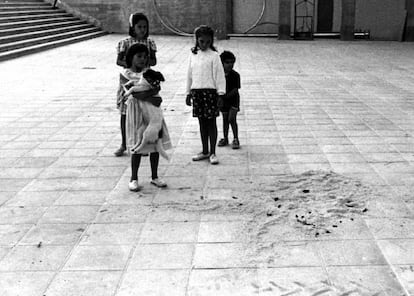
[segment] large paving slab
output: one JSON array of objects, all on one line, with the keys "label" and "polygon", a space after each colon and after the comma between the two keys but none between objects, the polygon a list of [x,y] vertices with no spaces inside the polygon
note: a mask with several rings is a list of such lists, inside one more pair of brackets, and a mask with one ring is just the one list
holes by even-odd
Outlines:
[{"label": "large paving slab", "polygon": [[[92,40],[0,63],[0,296],[48,296],[215,295],[330,295],[414,295],[414,47],[412,43],[324,40],[308,41],[280,41],[270,38],[236,38],[215,42],[219,50],[232,50],[237,58],[236,69],[242,76],[241,111],[238,116],[241,149],[217,148],[219,166],[192,162],[190,157],[201,149],[197,122],[184,102],[186,60],[194,41],[189,37],[153,36],[159,48],[157,69],[167,77],[161,91],[164,113],[174,145],[169,162],[160,160],[160,176],[168,182],[168,189],[151,188],[148,159],[144,158],[139,173],[142,192],[128,192],[129,156],[114,158],[113,153],[120,144],[119,115],[114,106],[119,68],[115,64],[115,46],[123,36],[114,34]],[[221,118],[217,118],[221,136]]]}]

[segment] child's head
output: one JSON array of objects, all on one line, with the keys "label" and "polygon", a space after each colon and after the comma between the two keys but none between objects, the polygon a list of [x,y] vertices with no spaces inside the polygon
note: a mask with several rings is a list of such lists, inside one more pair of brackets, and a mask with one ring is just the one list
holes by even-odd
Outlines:
[{"label": "child's head", "polygon": [[148,19],[144,14],[140,13],[135,13],[130,15],[129,22],[129,35],[137,39],[145,39],[148,37],[149,33],[149,23]]},{"label": "child's head", "polygon": [[126,56],[126,62],[127,68],[134,68],[137,70],[141,70],[145,68],[147,64],[149,52],[147,47],[146,46],[142,44],[136,43],[131,46],[127,51]]},{"label": "child's head", "polygon": [[220,56],[223,66],[225,73],[227,73],[231,71],[233,69],[236,59],[233,53],[229,51],[223,51],[220,55]]},{"label": "child's head", "polygon": [[213,44],[214,44],[214,32],[212,28],[208,26],[204,25],[200,25],[202,26],[197,27],[194,32],[195,36],[195,47],[192,48],[192,52],[196,55],[198,50],[204,51],[208,49],[212,50],[217,51]]},{"label": "child's head", "polygon": [[165,81],[165,79],[161,72],[155,71],[151,69],[147,69],[143,74],[143,78],[145,78],[150,85],[151,83],[151,86],[156,87],[160,85],[160,81],[161,82]]}]

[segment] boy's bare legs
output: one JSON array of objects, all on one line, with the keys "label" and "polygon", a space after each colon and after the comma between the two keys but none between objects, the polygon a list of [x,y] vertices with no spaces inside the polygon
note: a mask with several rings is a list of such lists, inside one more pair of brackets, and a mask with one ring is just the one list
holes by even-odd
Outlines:
[{"label": "boy's bare legs", "polygon": [[229,123],[229,113],[227,112],[222,112],[223,122],[223,138],[218,142],[218,146],[220,147],[228,145],[228,141]]},{"label": "boy's bare legs", "polygon": [[229,112],[229,117],[228,115],[229,122],[232,128],[234,138],[233,140],[232,147],[233,149],[237,149],[240,148],[240,145],[238,137],[238,133],[237,114],[238,110],[235,108],[231,108]]},{"label": "boy's bare legs", "polygon": [[[238,133],[237,116],[238,110],[234,108],[231,108],[228,114],[228,120],[232,128],[234,139],[238,139]],[[228,129],[228,127],[226,128]],[[228,134],[228,130],[227,131]]]}]

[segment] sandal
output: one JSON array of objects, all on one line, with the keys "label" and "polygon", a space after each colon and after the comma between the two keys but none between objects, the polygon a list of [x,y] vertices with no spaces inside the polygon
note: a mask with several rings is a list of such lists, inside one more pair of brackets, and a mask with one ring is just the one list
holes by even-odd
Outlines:
[{"label": "sandal", "polygon": [[217,145],[217,146],[221,147],[226,146],[229,144],[228,139],[224,138],[223,138],[221,139],[220,139]]},{"label": "sandal", "polygon": [[209,158],[210,155],[209,154],[205,154],[201,152],[199,153],[198,154],[193,156],[192,159],[194,161],[198,161],[203,160]]},{"label": "sandal", "polygon": [[163,188],[167,187],[167,184],[163,181],[158,178],[154,178],[156,179],[152,179],[150,183],[159,188]]},{"label": "sandal", "polygon": [[238,139],[236,138],[235,138],[232,143],[232,149],[238,149],[240,148],[240,144]]},{"label": "sandal", "polygon": [[210,160],[210,164],[215,165],[219,163],[218,159],[215,154],[211,154],[213,155],[210,155],[209,162]]},{"label": "sandal", "polygon": [[130,181],[128,186],[130,191],[136,192],[140,190],[141,188],[138,184],[138,180],[132,180]]},{"label": "sandal", "polygon": [[126,150],[126,148],[122,146],[121,147],[117,149],[114,153],[115,156],[119,157],[123,155]]}]

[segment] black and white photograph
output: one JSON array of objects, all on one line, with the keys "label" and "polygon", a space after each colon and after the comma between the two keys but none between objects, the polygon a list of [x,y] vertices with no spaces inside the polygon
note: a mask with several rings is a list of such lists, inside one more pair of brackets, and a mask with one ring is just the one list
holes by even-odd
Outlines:
[{"label": "black and white photograph", "polygon": [[414,296],[414,0],[0,0],[0,296]]}]

